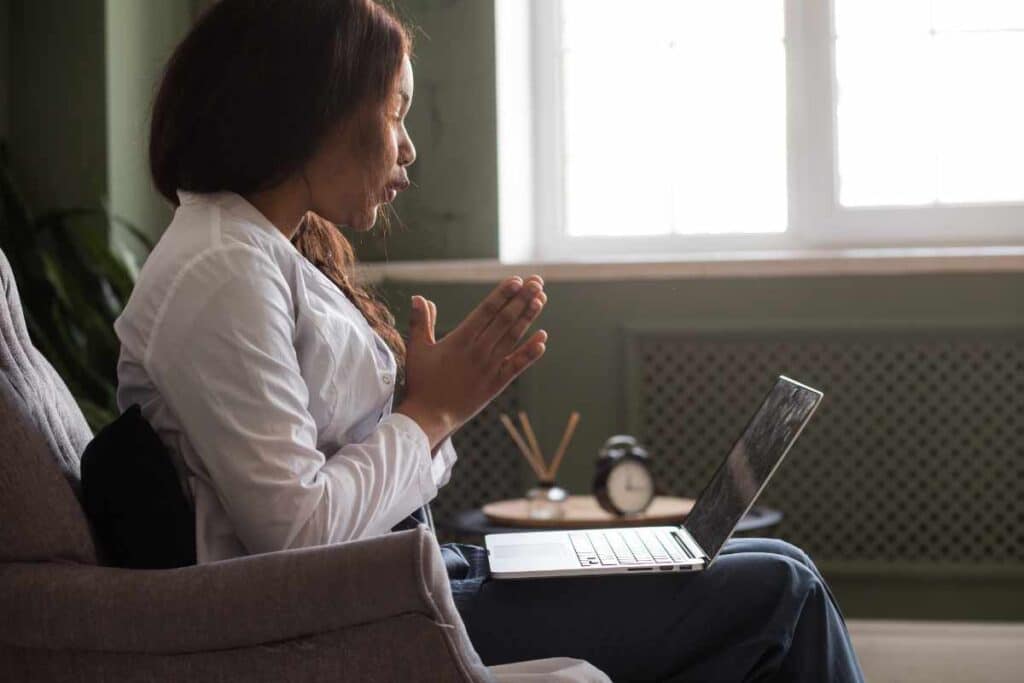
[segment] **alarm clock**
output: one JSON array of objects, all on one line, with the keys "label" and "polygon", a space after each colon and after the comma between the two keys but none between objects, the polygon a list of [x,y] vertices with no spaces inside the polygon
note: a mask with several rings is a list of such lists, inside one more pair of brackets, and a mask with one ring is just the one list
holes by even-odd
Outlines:
[{"label": "alarm clock", "polygon": [[655,496],[655,481],[649,465],[649,458],[646,450],[638,444],[634,437],[626,435],[617,435],[609,438],[600,451],[597,459],[593,489],[594,495],[600,506],[611,514],[621,516],[641,513],[648,508]]}]

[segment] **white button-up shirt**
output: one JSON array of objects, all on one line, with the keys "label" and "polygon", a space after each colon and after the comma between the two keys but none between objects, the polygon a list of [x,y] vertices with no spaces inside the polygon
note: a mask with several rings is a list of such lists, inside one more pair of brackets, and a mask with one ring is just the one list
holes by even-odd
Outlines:
[{"label": "white button-up shirt", "polygon": [[180,192],[181,205],[144,266],[126,308],[114,325],[121,344],[117,397],[121,411],[136,402],[170,452],[183,486],[195,504],[197,561],[208,562],[246,554],[331,543],[383,534],[419,507],[429,502],[449,479],[456,454],[448,439],[432,455],[427,436],[413,419],[392,412],[396,365],[392,352],[343,293],[295,249],[294,245],[245,199],[234,193],[199,194]]}]

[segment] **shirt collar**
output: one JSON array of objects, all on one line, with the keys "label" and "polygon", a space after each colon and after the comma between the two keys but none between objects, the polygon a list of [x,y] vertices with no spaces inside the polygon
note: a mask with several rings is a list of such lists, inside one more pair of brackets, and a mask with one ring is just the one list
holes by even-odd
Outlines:
[{"label": "shirt collar", "polygon": [[177,194],[181,205],[201,204],[206,202],[213,203],[237,217],[257,226],[270,233],[277,238],[282,240],[294,249],[292,242],[270,221],[254,206],[242,196],[234,192],[224,191],[209,193],[198,193],[178,189]]}]

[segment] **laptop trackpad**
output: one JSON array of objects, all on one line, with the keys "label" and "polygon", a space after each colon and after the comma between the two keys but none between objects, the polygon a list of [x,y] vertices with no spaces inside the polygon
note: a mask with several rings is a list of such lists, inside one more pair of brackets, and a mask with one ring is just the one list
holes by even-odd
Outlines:
[{"label": "laptop trackpad", "polygon": [[497,561],[517,565],[527,564],[532,568],[559,567],[564,566],[568,560],[567,549],[563,543],[545,543],[502,544],[491,549],[492,558]]},{"label": "laptop trackpad", "polygon": [[530,543],[528,544],[520,544],[500,545],[493,549],[493,556],[504,559],[516,559],[526,557],[531,557],[538,558],[548,555],[558,559],[562,557],[563,546],[559,543]]}]

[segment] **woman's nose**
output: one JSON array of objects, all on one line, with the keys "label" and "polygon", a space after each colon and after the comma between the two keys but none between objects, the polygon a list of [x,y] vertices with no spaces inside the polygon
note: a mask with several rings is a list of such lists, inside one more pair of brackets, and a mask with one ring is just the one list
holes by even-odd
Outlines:
[{"label": "woman's nose", "polygon": [[403,167],[412,165],[416,158],[416,149],[410,137],[406,134],[404,137],[399,149],[399,155],[398,164]]}]

